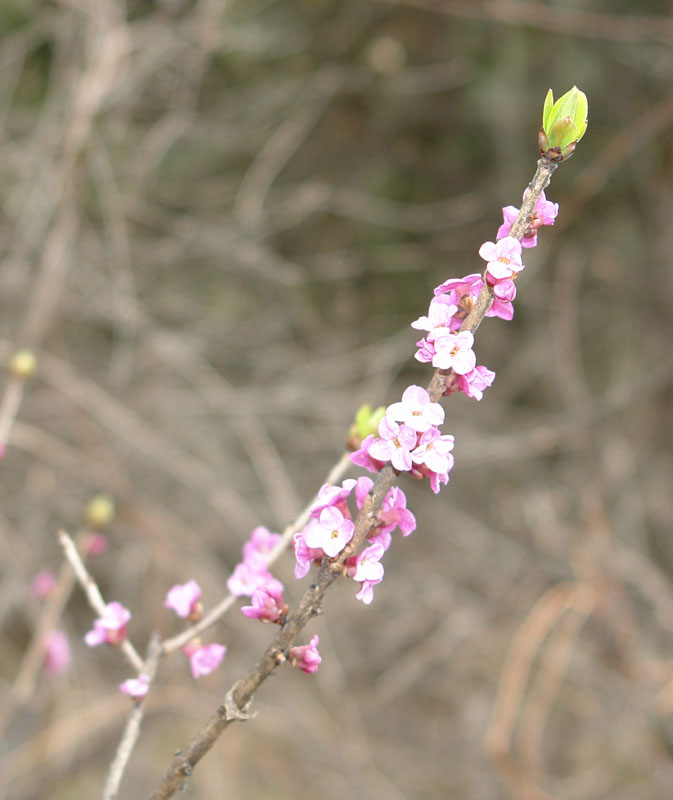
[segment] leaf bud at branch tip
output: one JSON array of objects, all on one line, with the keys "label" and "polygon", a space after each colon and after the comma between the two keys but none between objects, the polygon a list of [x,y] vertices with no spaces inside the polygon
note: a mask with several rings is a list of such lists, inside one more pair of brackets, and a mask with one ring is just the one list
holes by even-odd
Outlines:
[{"label": "leaf bud at branch tip", "polygon": [[16,377],[22,379],[28,379],[35,373],[37,362],[35,355],[30,350],[20,350],[15,353],[10,362],[10,372]]},{"label": "leaf bud at branch tip", "polygon": [[545,101],[543,111],[543,123],[539,135],[539,143],[541,154],[553,162],[560,162],[569,158],[573,154],[578,143],[585,133],[588,123],[588,101],[586,95],[575,86],[554,102],[553,91],[549,89]]},{"label": "leaf bud at branch tip", "polygon": [[93,497],[86,506],[85,513],[85,519],[88,526],[95,529],[103,527],[111,522],[115,514],[114,502],[109,496],[101,494]]}]

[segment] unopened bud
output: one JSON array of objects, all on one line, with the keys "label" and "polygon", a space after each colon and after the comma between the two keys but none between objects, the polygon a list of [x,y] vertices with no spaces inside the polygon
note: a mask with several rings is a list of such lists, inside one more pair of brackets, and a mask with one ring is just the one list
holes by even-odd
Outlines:
[{"label": "unopened bud", "polygon": [[100,494],[93,497],[86,506],[85,515],[86,524],[90,527],[95,529],[103,527],[111,522],[114,517],[115,511],[114,501],[108,496]]},{"label": "unopened bud", "polygon": [[37,364],[36,356],[30,351],[26,350],[22,350],[15,353],[10,362],[10,371],[16,378],[27,379],[34,374]]}]

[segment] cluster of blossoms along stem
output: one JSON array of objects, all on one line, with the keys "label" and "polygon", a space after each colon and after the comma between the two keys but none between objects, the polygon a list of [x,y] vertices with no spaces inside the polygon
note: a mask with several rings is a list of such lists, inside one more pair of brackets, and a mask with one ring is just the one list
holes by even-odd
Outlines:
[{"label": "cluster of blossoms along stem", "polygon": [[[496,374],[478,363],[473,348],[474,338],[472,332],[459,330],[487,281],[495,298],[486,315],[509,320],[513,318],[517,276],[524,268],[521,242],[508,234],[519,209],[503,207],[503,222],[498,231],[496,242],[484,242],[478,253],[487,263],[483,274],[475,273],[460,279],[449,279],[436,288],[427,314],[412,322],[413,329],[425,331],[425,336],[417,344],[416,359],[446,371],[444,395],[460,392],[479,401],[492,383]],[[454,437],[439,430],[445,416],[443,407],[432,400],[424,388],[413,384],[405,390],[400,400],[387,407],[378,421],[376,432],[362,435],[350,458],[354,464],[377,473],[389,462],[398,473],[407,472],[414,478],[428,478],[432,490],[437,494],[442,484],[447,484],[453,463]],[[359,510],[374,482],[365,476],[357,480],[347,479],[339,486],[324,485],[310,511],[310,522],[294,538],[297,578],[305,577],[313,564],[338,557],[354,535],[354,523],[347,501],[352,492]],[[392,487],[388,493],[362,552],[345,559],[344,573],[361,584],[356,597],[367,604],[372,603],[374,586],[383,579],[384,569],[380,562],[391,541],[391,532],[398,526],[405,536],[415,529],[415,516],[406,508],[406,497],[400,488]],[[554,224],[559,206],[548,201],[542,192],[531,214],[523,238],[523,247],[535,247],[540,226]]]}]

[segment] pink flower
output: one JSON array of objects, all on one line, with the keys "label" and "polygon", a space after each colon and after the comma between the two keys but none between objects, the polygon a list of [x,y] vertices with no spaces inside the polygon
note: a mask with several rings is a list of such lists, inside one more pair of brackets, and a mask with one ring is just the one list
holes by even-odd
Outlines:
[{"label": "pink flower", "polygon": [[31,590],[35,596],[41,599],[45,598],[52,590],[56,582],[56,576],[51,570],[40,570],[34,577],[31,583]]},{"label": "pink flower", "polygon": [[86,554],[90,556],[100,555],[106,552],[109,546],[107,537],[101,533],[90,533],[86,539],[85,546]]},{"label": "pink flower", "polygon": [[226,653],[226,646],[218,644],[211,644],[202,646],[198,640],[194,640],[183,648],[183,652],[189,657],[192,676],[196,679],[209,674],[217,668],[223,659]]},{"label": "pink flower", "polygon": [[57,630],[52,630],[45,636],[44,643],[45,654],[44,663],[44,671],[51,674],[57,674],[62,672],[70,665],[71,657],[69,642],[67,636],[63,631]]},{"label": "pink flower", "polygon": [[321,511],[319,519],[312,519],[303,531],[303,537],[306,544],[309,548],[319,548],[330,558],[337,556],[353,536],[354,525],[351,519],[345,518],[341,511],[333,506],[328,506]]},{"label": "pink flower", "polygon": [[252,571],[263,572],[267,569],[269,555],[281,538],[280,534],[272,533],[266,528],[261,525],[252,530],[249,540],[243,545],[243,561]]},{"label": "pink flower", "polygon": [[[415,329],[429,331],[439,328],[453,329],[454,316],[459,310],[458,305],[453,303],[449,296],[440,295],[432,300],[429,307],[428,315],[419,317],[418,319],[411,323],[411,327]],[[456,327],[460,327],[460,321],[457,321]]]},{"label": "pink flower", "polygon": [[317,647],[319,643],[319,637],[315,634],[311,640],[310,644],[291,648],[289,652],[289,656],[292,666],[297,666],[303,671],[308,674],[312,674],[316,672],[322,660],[318,652]]},{"label": "pink flower", "polygon": [[[547,201],[544,193],[542,191],[528,220],[528,224],[521,241],[522,247],[534,247],[537,243],[537,230],[543,225],[553,225],[558,213],[558,204]],[[504,222],[497,231],[497,239],[509,236],[511,227],[519,213],[519,209],[513,206],[507,206],[502,209]]]},{"label": "pink flower", "polygon": [[275,589],[263,588],[254,591],[252,597],[252,605],[242,607],[241,610],[244,615],[250,618],[256,618],[263,622],[269,622],[282,624],[289,610],[287,604],[284,603],[282,592]]},{"label": "pink flower", "polygon": [[186,584],[173,586],[168,592],[165,601],[165,607],[173,610],[179,617],[188,618],[195,622],[200,618],[202,611],[202,605],[198,602],[201,596],[201,589],[196,581],[190,580]]},{"label": "pink flower", "polygon": [[[388,492],[377,515],[379,522],[374,534],[369,536],[370,543],[380,543],[386,551],[390,545],[391,533],[398,526],[404,536],[408,535],[416,528],[416,521],[414,516],[406,507],[406,496],[400,487],[392,487]],[[373,484],[370,478],[364,476],[358,479],[355,491],[357,507],[362,509],[365,499]]]},{"label": "pink flower", "polygon": [[379,541],[363,550],[347,564],[347,575],[357,581],[361,583],[361,588],[356,597],[367,605],[373,601],[373,586],[381,582],[384,574],[384,569],[380,561],[384,553],[384,546]]},{"label": "pink flower", "polygon": [[337,507],[345,516],[347,513],[347,508],[346,501],[356,483],[355,479],[345,479],[340,487],[328,484],[321,486],[315,501],[311,506],[310,511],[310,516],[314,518],[318,518],[322,510],[330,506]]},{"label": "pink flower", "polygon": [[378,428],[379,438],[374,440],[369,447],[369,454],[377,460],[390,461],[393,467],[399,471],[408,471],[411,467],[410,451],[416,444],[416,431],[408,425],[400,425],[386,416],[380,422]]},{"label": "pink flower", "polygon": [[476,357],[472,348],[474,337],[470,331],[464,331],[456,334],[449,333],[438,338],[434,342],[435,354],[432,360],[433,367],[444,369],[451,369],[458,374],[463,374],[472,370],[476,363]]},{"label": "pink flower", "polygon": [[130,611],[114,600],[107,604],[102,617],[94,621],[94,628],[85,635],[84,639],[86,644],[91,647],[105,643],[114,646],[120,644],[126,637],[127,624],[131,617]]},{"label": "pink flower", "polygon": [[508,279],[524,269],[521,259],[521,243],[513,237],[508,236],[501,239],[496,243],[486,242],[480,247],[479,252],[480,257],[487,261],[487,271],[495,280]]},{"label": "pink flower", "polygon": [[121,691],[130,697],[135,700],[140,700],[145,697],[149,689],[149,679],[146,675],[142,674],[138,678],[126,679],[119,687]]},{"label": "pink flower", "polygon": [[372,458],[369,453],[369,448],[376,438],[373,434],[370,434],[362,441],[359,449],[350,454],[349,458],[355,465],[360,466],[372,472],[379,472],[383,467],[385,462]]},{"label": "pink flower", "polygon": [[423,433],[420,439],[418,447],[411,454],[415,464],[425,465],[429,471],[442,475],[447,474],[452,468],[454,461],[451,452],[454,446],[454,437],[450,435],[442,435],[438,429],[434,428]]},{"label": "pink flower", "polygon": [[482,400],[484,390],[491,386],[495,377],[495,373],[484,366],[480,365],[470,372],[463,375],[454,375],[451,382],[447,381],[447,389],[445,394],[450,394],[456,391],[460,391],[468,396],[477,400]]},{"label": "pink flower", "polygon": [[267,571],[259,572],[252,570],[246,562],[241,562],[235,567],[234,571],[227,582],[227,589],[233,595],[238,597],[243,596],[251,596],[256,589],[271,586],[283,589],[283,584],[275,578]]},{"label": "pink flower", "polygon": [[422,432],[433,426],[440,425],[444,420],[444,410],[440,404],[431,402],[427,391],[420,386],[412,385],[407,388],[403,394],[401,402],[392,403],[386,410],[386,415],[395,421],[404,423],[417,432]]},{"label": "pink flower", "polygon": [[311,566],[315,563],[320,563],[325,555],[321,548],[309,548],[305,541],[302,533],[298,533],[294,535],[294,543],[296,563],[295,566],[295,578],[300,579],[304,577],[310,570]]}]

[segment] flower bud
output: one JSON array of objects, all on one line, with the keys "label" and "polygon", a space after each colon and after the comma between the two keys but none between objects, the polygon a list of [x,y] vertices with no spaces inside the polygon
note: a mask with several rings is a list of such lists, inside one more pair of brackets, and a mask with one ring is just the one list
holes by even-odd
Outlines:
[{"label": "flower bud", "polygon": [[114,502],[109,496],[100,494],[93,497],[86,506],[85,513],[86,524],[90,527],[96,529],[103,527],[111,522],[114,517],[115,511]]},{"label": "flower bud", "polygon": [[37,364],[35,355],[30,350],[22,350],[15,353],[10,362],[10,370],[13,375],[18,378],[25,379],[29,378],[34,374]]},{"label": "flower bud", "polygon": [[588,124],[588,103],[586,95],[575,86],[554,102],[552,89],[548,90],[543,109],[543,122],[539,137],[540,152],[551,161],[560,162],[570,157],[573,153],[577,144],[584,134]]}]

